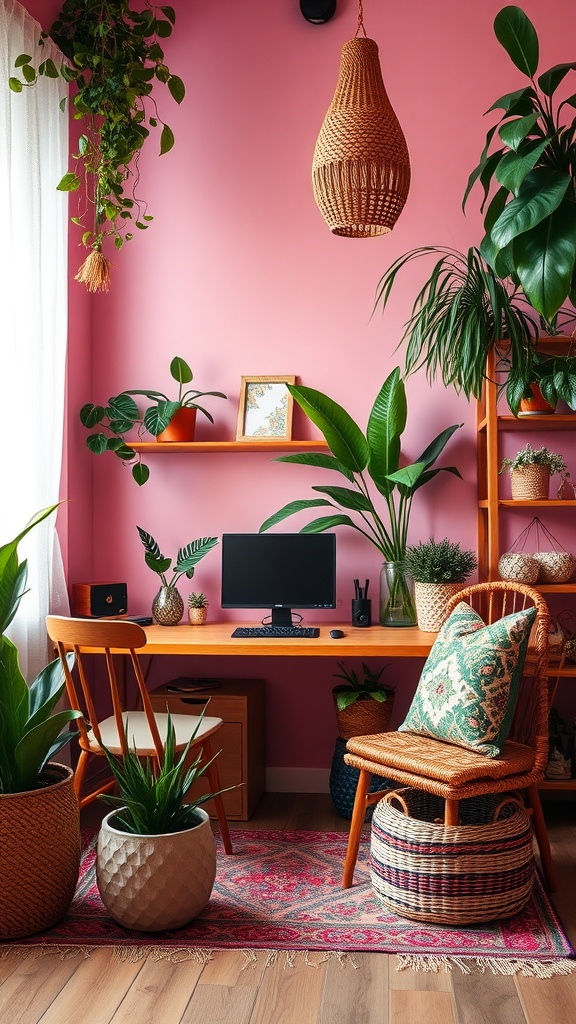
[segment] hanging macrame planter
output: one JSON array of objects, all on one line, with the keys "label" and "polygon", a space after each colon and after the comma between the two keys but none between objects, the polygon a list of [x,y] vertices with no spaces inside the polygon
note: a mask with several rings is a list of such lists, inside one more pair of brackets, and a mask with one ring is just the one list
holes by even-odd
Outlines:
[{"label": "hanging macrame planter", "polygon": [[[525,583],[563,583],[571,579],[575,564],[575,557],[563,548],[538,517],[535,517],[516,539],[508,552],[504,553],[499,559],[498,570],[502,580],[518,580]],[[535,548],[533,554],[527,554],[526,546]],[[543,551],[542,539],[549,548]],[[529,543],[534,532],[535,540]]]},{"label": "hanging macrame planter", "polygon": [[374,237],[388,232],[392,229],[406,202],[410,184],[410,161],[405,137],[387,95],[382,76],[376,41],[366,37],[360,0],[356,36],[343,45],[339,76],[335,93],[317,139],[313,159],[312,174],[314,197],[324,219],[334,234],[349,237]]},{"label": "hanging macrame planter", "polygon": [[110,261],[104,256],[100,250],[92,250],[84,261],[78,272],[75,276],[75,280],[86,285],[88,292],[108,292],[110,285]]}]

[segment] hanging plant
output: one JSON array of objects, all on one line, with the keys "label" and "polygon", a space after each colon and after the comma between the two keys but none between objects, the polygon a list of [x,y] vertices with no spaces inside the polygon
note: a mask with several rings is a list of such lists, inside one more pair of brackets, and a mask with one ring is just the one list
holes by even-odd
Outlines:
[{"label": "hanging plant", "polygon": [[79,209],[71,221],[83,229],[82,244],[90,250],[75,279],[85,284],[90,292],[108,291],[110,262],[103,252],[104,239],[112,237],[118,250],[133,237],[132,226],[144,231],[152,219],[146,204],[138,195],[140,150],[153,129],[160,129],[160,155],[172,150],[174,142],[173,131],[159,116],[153,89],[157,83],[165,84],[174,100],[180,105],[185,95],[184,83],[166,65],[160,41],[170,36],[175,22],[175,10],[170,6],[154,7],[146,0],[142,11],[131,11],[128,0],[65,0],[59,16],[47,34],[43,31],[37,44],[41,47],[49,36],[66,57],[59,69],[51,58],[41,62],[36,69],[31,55],[21,54],[14,63],[24,79],[10,77],[9,84],[14,93],[35,85],[40,77],[56,78],[60,76],[76,86],[73,102],[75,118],[83,123],[77,153],[73,154],[74,168],[66,173],[57,186],[60,191],[80,191]]}]

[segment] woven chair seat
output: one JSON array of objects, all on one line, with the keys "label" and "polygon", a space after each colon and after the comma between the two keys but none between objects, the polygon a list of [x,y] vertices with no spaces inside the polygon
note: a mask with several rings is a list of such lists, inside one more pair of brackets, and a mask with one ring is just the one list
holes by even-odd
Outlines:
[{"label": "woven chair seat", "polygon": [[346,763],[359,769],[367,767],[365,762],[370,762],[374,771],[374,764],[382,765],[393,779],[393,768],[436,780],[451,786],[461,786],[474,780],[508,778],[530,772],[534,764],[535,753],[533,748],[511,741],[506,741],[500,757],[492,758],[434,739],[409,733],[389,732],[380,734],[352,738],[347,744]]}]

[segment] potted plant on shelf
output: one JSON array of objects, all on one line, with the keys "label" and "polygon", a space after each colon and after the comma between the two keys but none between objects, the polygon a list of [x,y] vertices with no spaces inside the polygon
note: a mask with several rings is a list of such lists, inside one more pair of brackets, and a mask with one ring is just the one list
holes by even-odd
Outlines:
[{"label": "potted plant on shelf", "polygon": [[36,84],[40,77],[61,78],[74,84],[74,115],[82,127],[73,169],[67,172],[56,187],[62,191],[78,191],[80,198],[77,212],[71,221],[83,230],[82,243],[90,252],[76,276],[91,291],[108,291],[110,262],[103,252],[104,240],[111,238],[117,250],[133,237],[132,226],[143,232],[153,218],[136,190],[140,180],[138,162],[145,140],[161,125],[160,155],[170,152],[174,144],[174,133],[160,117],[156,94],[159,84],[166,85],[172,98],[180,105],[186,92],[182,80],[171,72],[166,62],[161,42],[171,35],[176,19],[174,9],[169,6],[155,7],[146,0],[139,11],[131,9],[129,0],[101,0],[97,3],[88,3],[84,0],[64,0],[60,13],[48,32],[42,32],[38,41],[40,48],[49,35],[65,57],[59,68],[51,59],[42,60],[36,71],[29,54],[21,54],[14,63],[23,78],[9,77],[10,88],[17,93]]},{"label": "potted plant on shelf", "polygon": [[203,592],[193,592],[188,595],[188,611],[189,621],[191,625],[196,625],[205,624],[207,618],[208,600]]},{"label": "potted plant on shelf", "polygon": [[[340,405],[319,391],[298,385],[286,385],[296,401],[321,431],[331,453],[302,453],[278,457],[277,461],[300,464],[333,471],[342,475],[351,486],[316,486],[311,489],[326,496],[290,502],[267,519],[260,527],[261,533],[299,511],[315,508],[331,508],[337,511],[308,523],[301,532],[318,533],[343,525],[356,530],[377,548],[384,560],[380,580],[380,621],[383,625],[404,626],[416,624],[416,615],[411,584],[400,568],[405,553],[411,507],[415,493],[442,471],[462,477],[454,466],[432,468],[451,436],[460,425],[456,424],[445,429],[429,444],[414,463],[400,468],[401,440],[407,417],[407,404],[404,384],[396,367],[382,385],[369,415],[366,435]],[[387,526],[373,500],[370,483],[383,500],[389,521]]]},{"label": "potted plant on shelf", "polygon": [[[202,412],[210,422],[215,423],[211,413],[198,403],[198,399],[209,396],[226,399],[227,395],[217,391],[204,392],[194,389],[183,390],[193,379],[193,374],[187,362],[177,355],[170,363],[170,374],[179,386],[176,399],[170,399],[164,393],[154,390],[126,390],[108,400],[107,407],[88,403],[81,408],[79,415],[82,425],[91,430],[97,426],[103,427],[99,432],[90,434],[85,442],[89,450],[98,455],[111,450],[121,461],[131,465],[133,478],[141,486],[149,479],[149,469],[142,461],[141,455],[125,441],[125,435],[138,426],[139,437],[145,429],[160,442],[193,441],[198,410]],[[141,415],[133,396],[145,397],[151,403]]]},{"label": "potted plant on shelf", "polygon": [[567,470],[567,466],[562,456],[556,453],[550,452],[544,445],[535,450],[529,442],[525,447],[512,458],[503,458],[499,473],[503,472],[505,468],[509,468],[511,481],[512,499],[524,501],[548,499],[550,478],[554,473],[564,474]]},{"label": "potted plant on shelf", "polygon": [[216,874],[216,846],[208,815],[200,805],[218,794],[208,793],[184,803],[190,787],[207,771],[208,763],[202,763],[202,750],[188,767],[186,763],[194,736],[176,761],[174,726],[168,710],[167,735],[161,767],[155,772],[149,758],[141,761],[134,748],[122,757],[116,757],[103,747],[111,771],[119,789],[120,796],[104,794],[99,798],[116,807],[102,821],[98,839],[96,866],[97,884],[103,903],[113,918],[124,927],[145,931],[157,931],[181,927],[200,913],[209,901]]},{"label": "potted plant on shelf", "polygon": [[[17,939],[49,928],[64,916],[74,895],[80,864],[80,821],[72,768],[52,761],[53,756],[74,737],[68,724],[82,714],[74,710],[54,711],[65,689],[64,675],[59,658],[49,663],[29,686],[19,667],[18,650],[4,633],[16,614],[26,590],[27,562],[18,559],[18,545],[31,530],[49,516],[58,506],[53,505],[37,513],[15,539],[0,547],[0,876],[2,880],[0,902],[0,939]],[[68,660],[71,665],[75,657],[70,653]]]},{"label": "potted plant on shelf", "polygon": [[163,556],[155,539],[141,528],[137,527],[138,533],[145,550],[145,561],[148,567],[160,576],[162,584],[152,603],[152,614],[156,624],[169,626],[179,624],[184,612],[183,600],[176,586],[177,581],[184,575],[189,579],[193,577],[196,565],[218,542],[217,537],[206,537],[197,539],[178,550],[176,562],[172,570],[172,577],[169,581],[166,574],[172,565],[172,560]]},{"label": "potted plant on shelf", "polygon": [[407,548],[403,564],[406,572],[414,581],[418,627],[424,632],[438,632],[446,618],[446,607],[450,600],[463,586],[477,567],[477,557],[472,550],[463,550],[459,543],[451,542],[447,537],[438,542],[431,538],[427,541]]}]

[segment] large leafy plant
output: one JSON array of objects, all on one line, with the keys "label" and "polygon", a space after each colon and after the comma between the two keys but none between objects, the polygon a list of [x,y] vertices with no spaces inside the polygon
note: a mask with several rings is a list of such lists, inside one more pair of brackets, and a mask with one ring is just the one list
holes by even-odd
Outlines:
[{"label": "large leafy plant", "polygon": [[503,111],[498,121],[488,132],[479,163],[470,176],[463,201],[464,207],[474,183],[479,180],[484,190],[483,204],[485,236],[480,247],[481,253],[500,278],[519,283],[533,308],[548,322],[552,322],[566,299],[575,297],[576,237],[576,120],[573,112],[576,105],[576,93],[558,99],[556,91],[576,66],[574,62],[558,64],[537,76],[539,60],[539,41],[535,28],[522,9],[516,6],[507,6],[498,13],[494,22],[495,35],[516,67],[528,80],[528,84],[497,99],[487,111]]},{"label": "large leafy plant", "polygon": [[[0,793],[18,793],[39,788],[42,770],[48,761],[71,739],[73,734],[67,728],[71,721],[81,716],[80,711],[64,710],[54,713],[54,709],[63,693],[65,685],[63,670],[59,659],[52,661],[28,687],[19,666],[17,647],[4,634],[15,615],[26,590],[28,570],[27,561],[19,561],[17,548],[20,542],[33,528],[49,516],[58,506],[52,505],[36,514],[16,538],[0,547]],[[69,665],[73,663],[74,657],[71,653],[68,657]]]},{"label": "large leafy plant", "polygon": [[162,761],[159,767],[150,758],[140,759],[134,746],[129,745],[128,725],[125,730],[128,752],[121,757],[112,754],[103,746],[110,769],[119,789],[120,796],[102,794],[100,799],[120,809],[114,817],[114,826],[130,834],[149,835],[159,835],[178,832],[191,828],[199,823],[198,807],[226,789],[222,789],[215,793],[204,793],[184,804],[184,799],[192,785],[205,773],[217,754],[208,762],[202,760],[203,754],[201,749],[190,765],[186,768],[186,760],[202,721],[203,713],[199,716],[197,725],[190,740],[176,760],[175,728],[168,711],[167,720],[167,733]]},{"label": "large leafy plant", "polygon": [[[189,579],[193,578],[196,564],[218,543],[217,537],[206,537],[198,539],[179,549],[175,565],[172,566],[172,560],[162,554],[156,540],[148,533],[137,526],[138,533],[145,550],[145,561],[147,566],[160,576],[163,587],[175,587],[179,578],[184,575]],[[169,580],[165,573],[172,567],[172,577]]]},{"label": "large leafy plant", "polygon": [[[214,391],[205,392],[194,389],[185,389],[185,385],[193,381],[193,373],[187,362],[177,355],[170,363],[170,374],[179,385],[176,399],[171,399],[165,394],[156,390],[146,389],[142,390],[130,389],[108,399],[107,407],[88,402],[82,407],[79,414],[82,424],[89,429],[102,427],[98,432],[90,434],[86,440],[87,447],[96,455],[111,451],[122,461],[131,465],[133,477],[140,487],[148,480],[150,471],[139,453],[125,441],[125,435],[137,426],[140,433],[145,430],[156,437],[166,428],[177,411],[183,407],[194,408],[201,412],[213,423],[214,419],[209,411],[198,403],[198,399],[209,396],[227,399],[225,393]],[[139,396],[147,399],[152,404],[141,414],[133,396]]]},{"label": "large leafy plant", "polygon": [[[300,532],[319,533],[340,526],[347,526],[359,532],[378,549],[385,561],[400,561],[405,554],[412,501],[416,492],[443,470],[461,477],[455,466],[432,468],[459,424],[448,427],[435,437],[414,463],[401,467],[401,438],[407,422],[407,399],[399,368],[395,368],[382,385],[370,413],[365,435],[345,409],[319,391],[299,385],[287,385],[295,400],[322,432],[331,453],[302,453],[278,457],[277,461],[307,465],[340,473],[351,486],[316,485],[312,489],[326,496],[292,501],[271,516],[260,527],[261,533],[296,513],[315,508],[332,508],[336,511],[308,523]],[[377,496],[381,498],[387,513],[387,523],[375,503]]]},{"label": "large leafy plant", "polygon": [[73,167],[64,176],[56,188],[68,192],[80,190],[84,186],[73,222],[83,229],[82,244],[91,250],[76,278],[91,291],[107,291],[109,286],[109,261],[102,251],[104,240],[110,236],[118,250],[133,237],[132,229],[145,230],[152,219],[145,202],[137,192],[139,181],[138,157],[151,131],[161,126],[160,154],[166,154],[174,145],[173,131],[160,117],[153,88],[158,84],[166,85],[173,99],[179,104],[184,99],[185,89],[182,80],[171,72],[166,62],[161,42],[170,36],[175,22],[175,12],[171,6],[158,7],[145,0],[139,11],[131,9],[129,0],[64,0],[60,13],[48,32],[42,32],[38,44],[41,48],[49,35],[66,58],[58,68],[51,58],[40,61],[36,70],[31,54],[20,54],[14,64],[23,76],[9,78],[10,88],[16,92],[33,85],[43,76],[54,78],[60,76],[74,85],[74,117],[83,123]]}]

